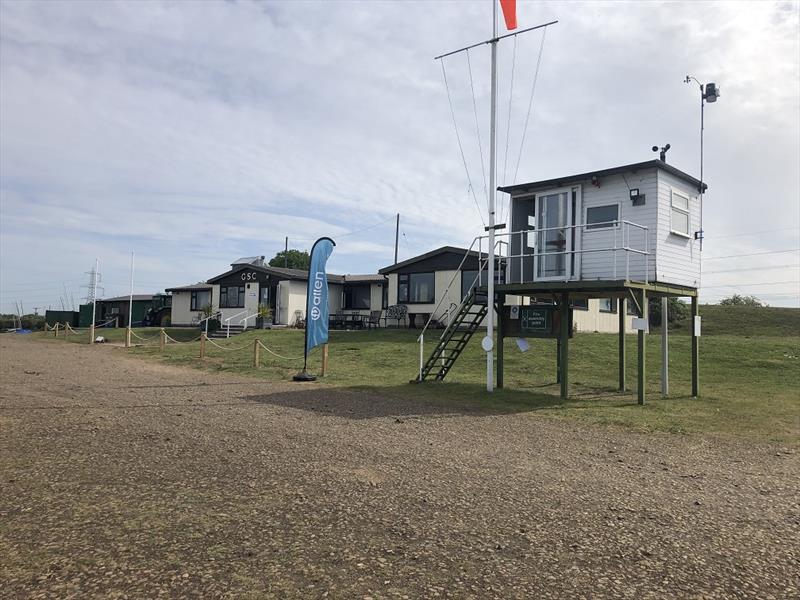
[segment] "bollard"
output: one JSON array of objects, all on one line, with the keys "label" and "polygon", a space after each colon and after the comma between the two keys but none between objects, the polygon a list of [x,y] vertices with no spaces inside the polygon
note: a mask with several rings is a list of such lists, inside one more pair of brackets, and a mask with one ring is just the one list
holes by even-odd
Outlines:
[{"label": "bollard", "polygon": [[260,342],[257,338],[255,341],[254,339],[253,360],[253,365],[256,369],[260,367]]},{"label": "bollard", "polygon": [[165,350],[166,342],[166,334],[164,328],[160,328],[159,341],[159,350],[163,352]]},{"label": "bollard", "polygon": [[54,329],[54,337],[58,338],[59,328],[59,323],[56,323]]},{"label": "bollard", "polygon": [[202,334],[201,332],[200,343],[200,359],[204,359],[205,357],[206,343],[206,335],[204,331]]},{"label": "bollard", "polygon": [[321,375],[323,378],[326,374],[328,369],[328,343],[322,345],[322,360]]},{"label": "bollard", "polygon": [[125,347],[130,349],[131,345],[131,327],[126,328],[126,336]]},{"label": "bollard", "polygon": [[95,326],[93,323],[90,325],[89,332],[89,342],[90,344],[94,344],[95,336]]}]

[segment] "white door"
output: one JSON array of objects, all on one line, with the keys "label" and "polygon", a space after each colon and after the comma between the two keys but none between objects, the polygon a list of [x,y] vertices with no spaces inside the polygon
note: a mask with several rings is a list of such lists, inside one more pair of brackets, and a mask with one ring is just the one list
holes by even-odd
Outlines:
[{"label": "white door", "polygon": [[572,255],[570,251],[572,247],[573,229],[569,226],[572,222],[572,199],[571,188],[544,193],[536,196],[537,230],[537,242],[535,268],[535,280],[539,281],[556,280],[565,280],[572,278]]}]

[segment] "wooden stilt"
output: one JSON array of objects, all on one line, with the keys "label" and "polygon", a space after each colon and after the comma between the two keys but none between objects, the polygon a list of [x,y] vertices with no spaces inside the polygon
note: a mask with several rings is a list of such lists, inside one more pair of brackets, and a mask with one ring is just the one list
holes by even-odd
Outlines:
[{"label": "wooden stilt", "polygon": [[569,348],[569,313],[570,309],[569,302],[569,292],[561,293],[560,320],[561,347],[560,350],[560,382],[561,398],[565,400],[568,399],[569,389],[569,370],[568,366]]},{"label": "wooden stilt", "polygon": [[205,332],[202,332],[200,338],[200,345],[199,356],[200,360],[205,358],[206,348],[206,340],[207,336]]},{"label": "wooden stilt", "polygon": [[327,343],[322,345],[322,357],[321,376],[323,377],[327,374],[328,368],[329,347]]},{"label": "wooden stilt", "polygon": [[667,397],[669,393],[669,348],[668,333],[668,306],[669,302],[667,297],[663,297],[661,311],[661,347],[662,354],[661,377],[661,389],[662,397]]},{"label": "wooden stilt", "polygon": [[497,335],[496,362],[496,388],[503,388],[504,356],[504,307],[505,295],[501,293],[498,297],[498,305],[497,316],[498,320]]},{"label": "wooden stilt", "polygon": [[626,298],[622,297],[617,300],[619,330],[618,335],[618,352],[619,356],[618,377],[618,388],[620,392],[626,391],[626,346],[625,348],[626,334],[627,302]]},{"label": "wooden stilt", "polygon": [[691,340],[692,386],[692,397],[697,398],[699,395],[699,332],[697,329],[698,305],[698,298],[695,296],[691,298],[691,332],[692,336]]},{"label": "wooden stilt", "polygon": [[[644,405],[646,401],[646,331],[641,328],[638,332],[638,400],[638,405]],[[648,319],[647,295],[645,290],[641,290],[640,305],[640,318]]]}]

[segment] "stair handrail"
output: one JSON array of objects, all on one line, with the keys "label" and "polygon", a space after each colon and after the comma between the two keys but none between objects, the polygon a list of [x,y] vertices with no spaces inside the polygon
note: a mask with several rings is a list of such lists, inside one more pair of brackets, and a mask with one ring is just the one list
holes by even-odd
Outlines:
[{"label": "stair handrail", "polygon": [[[424,367],[424,335],[433,319],[436,312],[446,297],[456,278],[461,274],[461,270],[467,258],[473,250],[476,241],[480,243],[482,236],[477,236],[471,243],[440,299],[431,313],[418,338],[420,345],[420,363],[418,381],[422,382],[422,374]],[[479,249],[478,254],[478,272],[470,287],[470,292],[463,297],[455,310],[455,314],[459,313],[466,302],[474,292],[475,286],[479,281],[484,268],[488,263],[488,257],[484,260]],[[440,337],[444,336],[450,326],[450,323]]]},{"label": "stair handrail", "polygon": [[230,334],[230,322],[231,320],[240,316],[243,314],[248,312],[248,308],[244,310],[239,312],[232,316],[225,319],[226,329],[226,338],[229,338]]},{"label": "stair handrail", "polygon": [[258,316],[258,312],[257,311],[245,317],[238,322],[243,325],[245,330],[247,329],[247,321],[250,319]]},{"label": "stair handrail", "polygon": [[221,317],[222,313],[221,311],[217,311],[217,312],[197,322],[198,327],[199,325],[205,321],[205,326],[204,330],[207,335],[208,332],[208,324],[209,320],[214,318],[217,317]]}]

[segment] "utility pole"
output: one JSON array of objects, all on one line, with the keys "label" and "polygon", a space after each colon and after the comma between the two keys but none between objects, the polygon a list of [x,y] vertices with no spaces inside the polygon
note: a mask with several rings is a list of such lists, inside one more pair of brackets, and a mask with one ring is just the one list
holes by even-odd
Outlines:
[{"label": "utility pole", "polygon": [[133,292],[134,270],[135,253],[131,252],[130,286],[129,297],[128,324],[126,335],[126,347],[131,347],[132,320],[132,312]]},{"label": "utility pole", "polygon": [[395,266],[398,261],[398,257],[399,235],[399,231],[400,213],[397,213],[396,220],[396,229],[395,244],[394,261]]},{"label": "utility pole", "polygon": [[288,268],[288,236],[286,236],[285,239],[285,245],[284,258],[285,268]]}]

